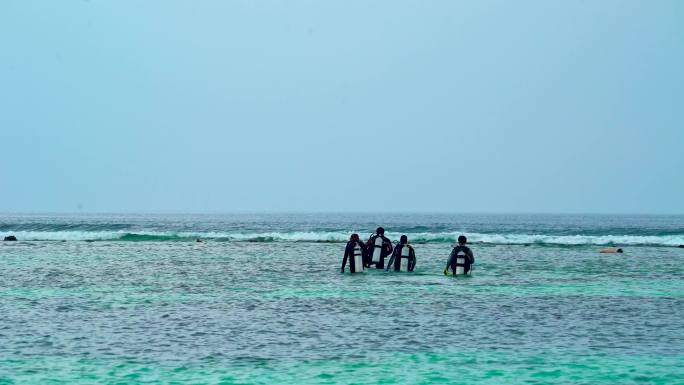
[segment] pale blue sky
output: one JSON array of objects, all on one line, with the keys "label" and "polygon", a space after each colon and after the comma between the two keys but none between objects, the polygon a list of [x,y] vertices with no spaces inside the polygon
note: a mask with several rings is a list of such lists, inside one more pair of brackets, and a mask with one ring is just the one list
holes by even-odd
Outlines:
[{"label": "pale blue sky", "polygon": [[0,2],[0,211],[183,212],[263,211],[684,213],[684,1],[676,1],[275,1],[55,1],[7,0]]}]

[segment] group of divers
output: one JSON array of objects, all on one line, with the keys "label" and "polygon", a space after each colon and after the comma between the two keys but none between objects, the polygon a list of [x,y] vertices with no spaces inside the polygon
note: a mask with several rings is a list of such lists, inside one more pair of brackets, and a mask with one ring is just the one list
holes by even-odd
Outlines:
[{"label": "group of divers", "polygon": [[[354,233],[346,245],[340,272],[345,273],[345,267],[349,260],[349,272],[354,273],[359,273],[373,266],[377,269],[384,269],[388,272],[391,267],[395,271],[412,272],[416,265],[416,257],[414,248],[408,242],[407,235],[401,235],[399,243],[395,245],[384,234],[384,227],[378,227],[375,232],[364,244],[360,239],[358,234]],[[467,238],[461,234],[458,238],[458,244],[453,247],[444,270],[444,275],[468,275],[474,263],[474,255],[470,248],[466,246]],[[389,256],[389,261],[385,267],[385,260]]]}]

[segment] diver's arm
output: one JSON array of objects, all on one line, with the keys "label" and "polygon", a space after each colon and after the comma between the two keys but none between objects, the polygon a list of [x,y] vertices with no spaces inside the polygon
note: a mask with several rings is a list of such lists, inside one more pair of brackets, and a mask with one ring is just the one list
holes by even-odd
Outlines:
[{"label": "diver's arm", "polygon": [[395,249],[392,243],[389,239],[386,238],[385,241],[387,245],[386,248],[388,252],[387,255],[393,254]]},{"label": "diver's arm", "polygon": [[367,248],[370,248],[374,246],[374,239],[372,235],[366,242],[366,244],[365,242]]},{"label": "diver's arm", "polygon": [[386,266],[385,271],[388,271],[390,267],[391,266],[392,266],[394,261],[396,257],[396,251],[393,251],[390,259]]},{"label": "diver's arm", "polygon": [[[343,259],[341,268],[341,272],[344,273],[345,267],[349,253],[349,247],[345,248],[345,251]],[[351,257],[350,259],[350,265],[351,263]]]},{"label": "diver's arm", "polygon": [[474,264],[474,255],[471,249],[469,248],[468,247],[468,252],[467,254],[469,258],[469,262],[470,264]]},{"label": "diver's arm", "polygon": [[447,275],[447,272],[452,263],[452,259],[454,258],[455,253],[455,249],[452,249],[452,252],[451,252],[447,262],[447,264],[444,270],[444,275]]},{"label": "diver's arm", "polygon": [[366,268],[370,267],[370,259],[373,258],[369,255],[370,253],[369,248],[362,242],[358,242],[362,249],[362,258],[363,264]]},{"label": "diver's arm", "polygon": [[409,265],[410,263],[409,271],[413,271],[416,265],[417,260],[416,262],[415,252],[413,248],[410,249],[410,254]]},{"label": "diver's arm", "polygon": [[452,264],[453,260],[455,257],[457,253],[454,248],[451,252],[447,262],[447,267],[450,267]]},{"label": "diver's arm", "polygon": [[393,266],[393,263],[395,259],[395,255],[393,253],[390,259],[385,268],[385,271],[389,271],[390,266]]}]

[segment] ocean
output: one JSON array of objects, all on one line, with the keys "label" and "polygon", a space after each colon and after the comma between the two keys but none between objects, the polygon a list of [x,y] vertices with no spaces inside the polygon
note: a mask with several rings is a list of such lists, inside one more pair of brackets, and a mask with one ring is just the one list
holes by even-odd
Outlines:
[{"label": "ocean", "polygon": [[[309,384],[684,384],[684,247],[684,216],[406,214],[400,215],[363,214],[105,215],[0,215],[0,237],[16,235],[18,242],[0,242],[0,384]],[[413,273],[384,272],[373,268],[361,274],[339,273],[345,244],[353,231],[365,240],[377,226],[383,226],[394,242],[404,233],[416,249],[417,265]],[[476,258],[472,277],[445,277],[442,272],[452,246],[460,233],[466,235]],[[606,245],[622,247],[623,254],[599,254]]]}]

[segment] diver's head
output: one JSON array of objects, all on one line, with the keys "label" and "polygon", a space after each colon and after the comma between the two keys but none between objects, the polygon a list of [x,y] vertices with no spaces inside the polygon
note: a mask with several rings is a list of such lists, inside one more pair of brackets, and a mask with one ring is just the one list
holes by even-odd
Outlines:
[{"label": "diver's head", "polygon": [[464,235],[460,235],[458,238],[458,241],[459,245],[465,245],[467,241],[467,239]]},{"label": "diver's head", "polygon": [[376,234],[380,235],[384,235],[385,230],[384,229],[383,227],[378,227],[376,230]]},{"label": "diver's head", "polygon": [[408,239],[406,235],[401,235],[400,239],[400,243],[402,244],[406,244],[408,243]]},{"label": "diver's head", "polygon": [[355,233],[353,233],[352,235],[351,233],[350,241],[359,241],[359,235]]}]

